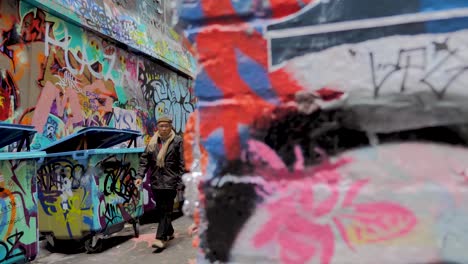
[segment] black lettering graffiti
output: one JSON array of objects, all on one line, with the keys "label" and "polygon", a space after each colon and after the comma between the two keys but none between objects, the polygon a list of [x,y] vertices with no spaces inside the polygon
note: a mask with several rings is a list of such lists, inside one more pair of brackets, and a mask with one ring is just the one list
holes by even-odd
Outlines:
[{"label": "black lettering graffiti", "polygon": [[26,218],[24,217],[25,216],[16,218],[12,221],[7,222],[3,223],[0,223],[0,227],[4,227],[6,226],[13,225],[15,226],[19,223],[25,222]]},{"label": "black lettering graffiti", "polygon": [[119,205],[118,205],[107,203],[105,207],[105,214],[104,214],[106,222],[106,226],[111,224],[120,222],[123,220],[121,215],[120,212]]},{"label": "black lettering graffiti", "polygon": [[37,172],[37,178],[38,186],[41,190],[45,192],[49,192],[53,191],[60,190],[65,183],[71,182],[71,189],[78,189],[80,186],[80,178],[84,175],[85,171],[85,167],[80,164],[76,164],[69,160],[65,158],[57,158],[50,161],[41,165]]},{"label": "black lettering graffiti", "polygon": [[[1,206],[0,209],[0,215],[2,215],[10,212],[14,209],[12,208],[16,208],[18,207],[17,203],[14,200],[9,203]],[[21,206],[20,204],[19,206]]]},{"label": "black lettering graffiti", "polygon": [[10,236],[5,240],[7,241],[0,241],[0,253],[4,253],[0,256],[0,263],[3,263],[10,259],[15,259],[22,256],[26,259],[26,250],[24,246],[20,243],[21,238],[23,237],[24,233],[25,232],[21,231]]},{"label": "black lettering graffiti", "polygon": [[[170,72],[160,67],[146,63],[139,65],[139,79],[142,84],[141,88],[147,105],[147,109],[150,109],[150,115],[155,120],[161,115],[168,115],[172,116],[174,129],[176,133],[181,134],[185,129],[185,125],[191,112],[194,112],[195,97],[189,88],[191,83],[188,79]],[[149,125],[147,130],[152,131],[151,123]]]},{"label": "black lettering graffiti", "polygon": [[[395,73],[400,71],[404,71],[404,76],[401,82],[400,90],[401,92],[405,91],[406,87],[405,86],[408,72],[411,68],[424,70],[426,63],[425,59],[426,57],[426,48],[416,48],[414,49],[404,49],[400,50],[397,59],[396,63],[380,64],[376,65],[374,56],[373,52],[369,54],[372,71],[372,79],[374,87],[374,97],[378,97],[381,88],[390,77]],[[414,60],[412,62],[410,57],[419,55],[424,61],[421,63],[415,63]],[[387,71],[379,81],[377,75],[377,71]]]},{"label": "black lettering graffiti", "polygon": [[113,3],[118,6],[126,7],[128,3],[128,1],[126,0],[112,0]]},{"label": "black lettering graffiti", "polygon": [[114,20],[106,16],[105,11],[102,7],[94,3],[95,2],[91,0],[89,4],[88,1],[80,1],[81,5],[78,9],[80,15],[86,18],[88,25],[96,29],[105,30],[110,30],[113,26]]},{"label": "black lettering graffiti", "polygon": [[389,79],[394,78],[396,73],[399,73],[401,77],[399,91],[404,92],[408,90],[408,80],[417,78],[417,82],[424,84],[429,90],[441,100],[453,83],[464,73],[468,70],[468,61],[462,57],[458,55],[458,50],[450,48],[448,44],[448,38],[443,42],[432,42],[430,47],[420,47],[399,50],[397,57],[395,62],[385,63],[378,63],[373,52],[369,52],[374,97],[377,99],[382,91],[383,86],[387,83]]},{"label": "black lettering graffiti", "polygon": [[115,194],[122,198],[124,204],[138,201],[139,193],[137,188],[134,183],[135,178],[136,174],[136,170],[132,168],[130,163],[119,159],[114,156],[111,156],[100,162],[100,166],[103,172],[105,178],[104,183],[103,192],[106,196],[110,195]]}]

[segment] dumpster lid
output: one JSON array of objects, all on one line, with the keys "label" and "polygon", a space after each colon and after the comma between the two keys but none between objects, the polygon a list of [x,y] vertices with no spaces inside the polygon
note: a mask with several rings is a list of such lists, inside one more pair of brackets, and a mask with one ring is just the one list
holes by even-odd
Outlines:
[{"label": "dumpster lid", "polygon": [[0,148],[2,148],[20,140],[26,137],[29,137],[33,135],[37,132],[34,128],[33,126],[14,124],[0,123]]},{"label": "dumpster lid", "polygon": [[[40,150],[50,153],[63,152],[85,149],[89,149],[108,148],[129,140],[134,139],[142,135],[139,131],[124,129],[120,129],[105,127],[88,127],[82,129],[75,133],[65,137]],[[85,148],[81,148],[84,143]]]}]

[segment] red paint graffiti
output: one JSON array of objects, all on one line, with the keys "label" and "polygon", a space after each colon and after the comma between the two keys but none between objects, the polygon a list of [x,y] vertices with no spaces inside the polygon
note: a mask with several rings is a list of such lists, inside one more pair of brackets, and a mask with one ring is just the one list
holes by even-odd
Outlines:
[{"label": "red paint graffiti", "polygon": [[[241,52],[266,69],[268,68],[267,51],[267,42],[260,33],[254,30],[240,18],[229,19],[221,23],[230,25],[225,28],[214,27],[208,26],[197,35],[196,42],[200,63],[212,81],[223,93],[223,97],[235,100],[235,105],[216,107],[216,109],[205,109],[202,113],[201,135],[204,139],[217,129],[223,128],[225,145],[230,147],[226,149],[227,159],[236,159],[240,153],[238,130],[238,125],[248,125],[264,114],[269,112],[273,109],[273,105],[255,94],[251,87],[243,80],[238,72],[238,64],[236,56],[236,50]],[[302,90],[301,86],[284,70],[280,69],[268,73],[269,80],[275,93],[282,102],[291,100],[296,92]],[[231,0],[203,0],[202,7],[204,14],[208,17],[216,17],[236,13]],[[270,0],[270,7],[273,13],[273,17],[277,18],[292,14],[300,10],[302,6],[295,0]],[[309,4],[313,0],[304,0],[304,4]],[[245,113],[239,113],[239,108],[244,108]],[[219,118],[210,118],[214,114]]]},{"label": "red paint graffiti", "polygon": [[45,31],[46,15],[44,11],[38,9],[35,14],[32,12],[28,12],[23,19],[21,26],[21,36],[23,41],[27,42],[40,41],[44,41],[45,37]]}]

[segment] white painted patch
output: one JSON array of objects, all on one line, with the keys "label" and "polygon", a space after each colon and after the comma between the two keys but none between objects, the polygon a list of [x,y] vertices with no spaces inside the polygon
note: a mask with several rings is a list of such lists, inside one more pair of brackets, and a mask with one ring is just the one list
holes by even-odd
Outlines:
[{"label": "white painted patch", "polygon": [[[423,91],[427,91],[435,96],[439,96],[444,98],[443,102],[462,102],[466,100],[459,96],[468,96],[468,90],[466,86],[468,82],[468,29],[448,34],[428,34],[413,36],[396,36],[367,41],[354,45],[342,45],[319,52],[309,54],[293,59],[287,63],[286,69],[308,90],[316,90],[323,87],[332,87],[351,93],[350,101],[357,103],[378,103],[381,98],[389,99],[392,95],[411,94]],[[378,95],[378,100],[374,100],[374,94]]]}]

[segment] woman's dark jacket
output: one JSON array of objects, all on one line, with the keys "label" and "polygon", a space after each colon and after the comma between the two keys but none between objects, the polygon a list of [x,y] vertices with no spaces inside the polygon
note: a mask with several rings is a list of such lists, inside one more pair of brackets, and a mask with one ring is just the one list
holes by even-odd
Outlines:
[{"label": "woman's dark jacket", "polygon": [[150,151],[147,146],[145,150],[141,155],[137,177],[142,179],[148,171],[148,176],[151,183],[151,187],[154,189],[183,189],[182,175],[185,173],[185,169],[183,153],[183,143],[182,138],[177,134],[168,147],[165,159],[165,168],[160,168],[156,166],[157,155],[158,155],[160,148],[158,143],[154,148],[154,151]]}]

